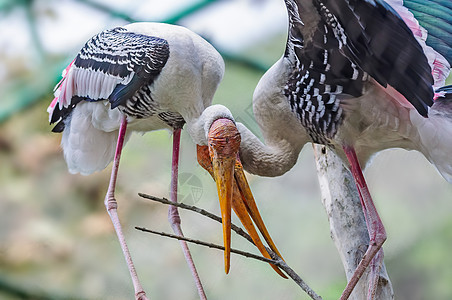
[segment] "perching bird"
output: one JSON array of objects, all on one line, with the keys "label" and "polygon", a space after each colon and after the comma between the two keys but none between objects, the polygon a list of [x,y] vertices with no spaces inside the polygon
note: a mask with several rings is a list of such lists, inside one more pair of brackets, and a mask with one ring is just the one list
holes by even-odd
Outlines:
[{"label": "perching bird", "polygon": [[[147,298],[139,281],[126,244],[116,210],[117,206],[114,193],[121,151],[132,131],[144,132],[161,129],[174,130],[172,182],[171,200],[176,201],[177,169],[180,130],[184,125],[203,155],[208,148],[208,162],[203,161],[211,170],[217,185],[222,213],[225,250],[225,271],[229,272],[231,207],[235,210],[259,249],[265,257],[270,258],[250,220],[251,216],[274,252],[278,252],[263,224],[243,175],[243,170],[236,164],[240,143],[240,137],[231,114],[226,107],[219,105],[210,106],[215,92],[224,72],[224,62],[219,53],[206,41],[194,33],[182,27],[155,23],[135,23],[103,31],[90,39],[63,73],[63,79],[56,88],[55,97],[48,109],[50,123],[57,123],[53,131],[63,133],[61,143],[70,173],[90,174],[102,170],[113,160],[113,167],[105,204],[113,223],[131,274],[137,300]],[[174,208],[169,215],[170,223],[181,236],[180,221],[177,212]],[[271,265],[283,277],[278,267]]]},{"label": "perching bird", "polygon": [[[401,0],[285,0],[289,21],[288,39],[284,55],[263,76],[255,90],[253,98],[253,108],[255,117],[264,137],[264,144],[242,124],[237,124],[242,137],[240,158],[246,171],[263,176],[278,176],[284,174],[294,165],[303,146],[309,142],[326,145],[337,153],[349,167],[354,177],[363,206],[370,238],[369,248],[343,293],[341,299],[347,299],[362,274],[380,249],[386,238],[385,230],[373,203],[360,166],[365,166],[371,156],[380,150],[397,147],[420,151],[448,181],[452,181],[452,87],[443,87],[450,70],[452,37],[448,20],[435,19],[433,26],[449,29],[449,34],[434,36],[438,40],[443,39],[442,52],[449,60],[426,44],[427,33],[404,6]],[[444,9],[451,9],[449,1],[442,1]],[[378,271],[381,261],[375,260],[372,264]],[[450,18],[450,14],[443,14],[442,18]]]}]

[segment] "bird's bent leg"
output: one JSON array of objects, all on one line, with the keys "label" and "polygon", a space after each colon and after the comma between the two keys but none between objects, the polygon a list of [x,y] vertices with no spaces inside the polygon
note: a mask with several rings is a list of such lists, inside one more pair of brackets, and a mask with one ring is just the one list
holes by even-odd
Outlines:
[{"label": "bird's bent leg", "polygon": [[[181,130],[180,128],[174,129],[173,136],[172,168],[171,171],[171,181],[170,200],[173,202],[177,202],[178,173],[180,142]],[[180,240],[180,244],[182,248],[184,255],[195,282],[198,292],[200,299],[207,299],[204,289],[197,271],[192,257],[186,241]],[[176,206],[169,205],[168,214],[168,219],[171,226],[175,234],[180,236],[184,236],[181,227],[181,220]]]},{"label": "bird's bent leg", "polygon": [[371,265],[371,274],[369,286],[368,299],[373,299],[376,290],[380,267],[383,259],[383,252],[381,248],[387,236],[386,235],[385,229],[374,204],[369,191],[356,155],[354,148],[350,146],[344,146],[343,149],[350,163],[351,171],[355,181],[359,194],[365,217],[370,239],[368,248],[341,296],[341,300],[348,299],[351,293],[368,266]]},{"label": "bird's bent leg", "polygon": [[130,253],[125,240],[117,212],[117,203],[114,195],[119,165],[120,158],[124,142],[127,125],[127,120],[125,114],[121,121],[115,155],[111,175],[109,186],[105,199],[105,205],[113,224],[125,258],[133,282],[135,293],[135,299],[140,300],[147,300],[146,294],[142,287],[137,275]]}]

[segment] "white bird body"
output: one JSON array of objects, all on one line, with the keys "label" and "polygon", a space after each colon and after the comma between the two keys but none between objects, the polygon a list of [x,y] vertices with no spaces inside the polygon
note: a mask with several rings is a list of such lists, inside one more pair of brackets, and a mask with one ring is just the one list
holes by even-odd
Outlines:
[{"label": "white bird body", "polygon": [[[337,134],[332,141],[332,146],[345,162],[346,158],[340,146],[345,142],[354,146],[361,166],[366,166],[373,156],[380,151],[391,148],[400,148],[420,151],[433,164],[447,181],[452,182],[452,161],[448,154],[452,149],[452,104],[443,104],[440,96],[428,111],[428,118],[422,117],[410,103],[398,92],[390,87],[384,88],[370,78],[365,93],[359,98],[341,98],[341,107],[347,116]],[[291,109],[290,105],[283,93],[284,84],[287,80],[291,65],[285,58],[281,58],[261,79],[255,91],[253,99],[253,112],[263,134],[265,146],[246,128],[242,124],[237,125],[245,141],[251,142],[242,144],[241,151],[242,162],[246,170],[254,174],[272,177],[282,175],[295,164],[299,153],[305,144],[312,141],[306,130]]]},{"label": "white bird body", "polygon": [[[224,74],[224,62],[221,56],[213,46],[196,34],[184,27],[166,24],[144,22],[146,23],[134,23],[124,26],[128,31],[146,35],[160,37],[168,41],[170,52],[168,60],[151,88],[151,92],[155,101],[162,111],[176,112],[186,120],[190,134],[197,135],[190,127],[195,120],[199,118],[206,108],[211,105],[214,94]],[[133,120],[129,127],[136,131],[147,131],[169,128],[167,124],[163,124],[151,119]]]},{"label": "white bird body", "polygon": [[[167,61],[161,71],[149,87],[152,103],[153,115],[142,117],[127,115],[128,129],[125,140],[129,137],[132,131],[144,132],[162,129],[173,129],[172,124],[163,120],[160,114],[171,114],[171,118],[176,118],[180,122],[187,121],[187,129],[196,144],[205,145],[207,132],[204,127],[205,120],[199,121],[202,114],[211,103],[217,87],[223,76],[224,70],[224,63],[220,54],[208,43],[198,35],[183,27],[165,24],[144,22],[130,24],[123,27],[128,32],[161,38],[168,42],[169,54]],[[81,69],[72,64],[65,75],[65,80],[61,85],[56,94],[58,103],[51,103],[63,107],[68,107],[74,95],[88,97],[97,101],[82,101],[73,108],[71,114],[65,122],[66,126],[63,132],[62,144],[69,171],[73,173],[89,174],[103,169],[113,160],[118,132],[121,123],[122,109],[112,109],[108,98],[118,84],[128,84],[134,75],[134,71],[125,79],[100,71]],[[217,105],[215,109],[211,109],[204,114],[210,114],[211,122],[224,115],[231,119],[232,117],[227,109]],[[51,116],[54,109],[49,107]]]},{"label": "white bird body", "polygon": [[[173,152],[170,200],[177,203],[178,170],[180,133],[184,125],[197,146],[198,162],[209,171],[216,182],[222,215],[224,243],[225,273],[229,272],[230,265],[231,227],[231,208],[235,211],[256,246],[265,258],[271,258],[253,225],[253,221],[272,250],[281,257],[263,222],[238,159],[240,136],[229,109],[221,105],[211,105],[213,97],[224,72],[224,61],[218,52],[201,37],[183,27],[156,23],[134,23],[126,26],[103,31],[90,39],[63,73],[63,79],[56,88],[55,97],[48,109],[51,123],[57,123],[53,131],[63,133],[62,146],[69,171],[86,175],[103,169],[113,160],[110,183],[104,202],[115,229],[126,260],[135,290],[135,299],[140,300],[147,299],[138,277],[125,241],[117,212],[117,203],[114,195],[121,151],[132,131],[143,132],[162,129],[173,129]],[[181,242],[185,257],[196,283],[201,300],[206,297],[187,245]],[[177,236],[183,236],[179,215],[175,206],[169,206],[168,220]],[[279,275],[286,277],[278,267],[271,265]]]},{"label": "white bird body", "polygon": [[[446,104],[439,95],[428,111],[428,118],[421,116],[410,102],[400,93],[389,85],[385,88],[369,76],[364,84],[363,93],[359,98],[343,94],[338,96],[340,100],[340,109],[345,116],[340,127],[330,141],[330,145],[343,160],[347,161],[342,149],[343,144],[353,145],[361,165],[366,166],[374,154],[382,150],[392,148],[401,148],[420,151],[438,170],[447,181],[452,182],[452,160],[447,156],[452,150],[452,103]],[[253,112],[262,132],[265,144],[261,143],[247,128],[240,124],[238,126],[244,140],[250,143],[242,143],[241,150],[242,163],[247,171],[262,176],[278,176],[283,174],[295,164],[299,153],[304,145],[313,141],[295,113],[284,93],[287,83],[296,64],[295,60],[290,56],[283,56],[264,74],[255,90],[253,98]],[[425,31],[405,8],[395,0],[390,1],[404,18],[424,51],[432,70],[434,80],[433,87],[443,86],[450,71],[450,66],[446,59],[433,49],[425,44],[427,36]],[[323,108],[317,107],[317,112]]]},{"label": "white bird body", "polygon": [[[402,0],[285,0],[289,21],[288,39],[284,55],[264,74],[256,88],[253,97],[253,111],[264,138],[264,144],[242,124],[237,124],[243,140],[240,150],[240,156],[245,169],[254,174],[273,177],[284,174],[296,163],[298,155],[305,144],[311,142],[326,145],[341,157],[353,175],[361,202],[369,234],[369,246],[343,292],[340,300],[347,300],[365,270],[370,267],[368,299],[373,299],[376,291],[379,270],[383,257],[381,248],[387,236],[368,189],[360,166],[365,166],[374,154],[387,148],[401,148],[420,151],[436,167],[446,180],[452,182],[452,91],[452,86],[442,87],[450,71],[450,64],[442,55],[426,45],[427,33],[404,6]],[[451,58],[452,42],[445,35],[437,44]],[[446,2],[438,5],[448,9],[450,5]]]}]

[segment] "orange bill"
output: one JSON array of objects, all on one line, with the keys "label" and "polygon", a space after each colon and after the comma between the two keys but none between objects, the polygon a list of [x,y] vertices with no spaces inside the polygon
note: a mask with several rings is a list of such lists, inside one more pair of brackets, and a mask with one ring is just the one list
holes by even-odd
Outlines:
[{"label": "orange bill", "polygon": [[233,189],[235,159],[227,158],[219,158],[214,154],[212,157],[213,177],[216,182],[220,205],[222,221],[224,245],[225,249],[224,254],[225,268],[225,272],[228,273],[230,268],[230,258],[231,236],[231,213]]},{"label": "orange bill", "polygon": [[[222,215],[223,233],[224,245],[225,249],[224,256],[225,269],[226,275],[229,271],[230,267],[231,224],[231,214],[233,174],[234,169],[233,165],[229,165],[228,163],[221,163],[221,160],[217,159],[216,160],[217,167],[215,168],[207,146],[201,146],[197,145],[197,156],[198,162],[202,167],[208,171],[217,184],[217,190],[219,195],[221,215]],[[224,170],[229,167],[231,171],[226,171]]]},{"label": "orange bill", "polygon": [[[272,258],[267,251],[260,238],[256,230],[248,212],[245,202],[242,198],[237,182],[234,186],[234,193],[232,202],[232,206],[236,214],[239,218],[242,224],[252,239],[255,245],[264,257],[269,259],[273,259]],[[271,267],[282,277],[287,279],[287,277],[276,265],[270,264]],[[281,257],[279,253],[272,249],[276,253]]]},{"label": "orange bill", "polygon": [[[220,203],[223,227],[223,234],[225,251],[224,255],[225,261],[225,270],[227,274],[230,267],[231,224],[231,207],[232,207],[256,246],[264,257],[271,259],[254,226],[253,220],[257,227],[272,250],[281,257],[279,252],[269,234],[264,224],[255,202],[248,184],[241,164],[238,158],[238,154],[240,142],[240,136],[235,126],[232,121],[226,122],[217,122],[213,124],[209,133],[209,137],[208,146],[197,146],[198,160],[201,166],[207,170],[216,182]],[[276,272],[283,277],[287,278],[278,267],[271,265]]]},{"label": "orange bill", "polygon": [[249,186],[241,163],[239,157],[236,162],[235,167],[234,173],[236,185],[237,185],[241,195],[241,199],[246,207],[247,212],[251,217],[256,225],[269,246],[282,260],[282,256],[277,248],[270,235],[266,227],[260,214]]}]

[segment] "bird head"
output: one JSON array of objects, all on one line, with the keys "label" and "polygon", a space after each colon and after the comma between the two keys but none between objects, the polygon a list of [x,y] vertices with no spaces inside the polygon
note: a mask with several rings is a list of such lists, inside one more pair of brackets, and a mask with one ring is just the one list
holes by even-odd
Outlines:
[{"label": "bird head", "polygon": [[[226,118],[221,118],[214,121],[208,130],[207,139],[207,146],[197,145],[197,155],[199,164],[210,173],[216,183],[220,204],[223,228],[225,273],[228,273],[230,268],[231,228],[231,208],[233,209],[258,248],[264,257],[271,258],[259,237],[253,223],[253,220],[267,242],[271,249],[281,257],[269,234],[263,222],[246,179],[239,156],[239,151],[241,140],[240,134],[234,122]],[[276,266],[271,265],[282,277],[286,277]]]}]

